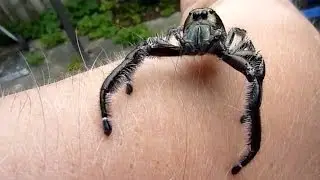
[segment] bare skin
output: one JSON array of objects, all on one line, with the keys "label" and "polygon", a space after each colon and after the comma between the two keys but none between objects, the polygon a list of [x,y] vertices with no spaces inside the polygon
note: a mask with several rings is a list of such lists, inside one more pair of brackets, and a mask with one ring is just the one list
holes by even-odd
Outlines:
[{"label": "bare skin", "polygon": [[215,9],[223,20],[227,29],[236,26],[247,30],[255,45],[261,52],[265,59],[267,69],[264,85],[262,109],[262,144],[261,149],[253,161],[234,177],[230,173],[230,169],[244,146],[243,130],[239,120],[243,110],[244,77],[224,63],[211,56],[195,57],[148,59],[137,71],[134,77],[134,92],[128,97],[123,86],[112,100],[113,122],[114,129],[110,138],[104,135],[101,126],[98,97],[101,83],[119,61],[38,89],[34,89],[3,97],[0,101],[0,179],[159,179],[320,179],[320,137],[317,132],[320,127],[320,62],[320,35],[287,1],[264,1],[244,0],[240,1],[224,0],[214,3],[205,0],[195,3],[191,1],[182,1],[183,21],[190,9],[197,7],[209,6]]}]

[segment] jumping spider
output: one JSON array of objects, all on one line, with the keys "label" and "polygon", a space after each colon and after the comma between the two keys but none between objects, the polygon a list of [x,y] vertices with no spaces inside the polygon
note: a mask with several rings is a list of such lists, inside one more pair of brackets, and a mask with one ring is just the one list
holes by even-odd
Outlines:
[{"label": "jumping spider", "polygon": [[[149,38],[144,42],[139,45],[127,55],[123,62],[115,68],[105,80],[102,85],[100,93],[100,104],[101,108],[103,129],[105,134],[110,135],[112,131],[112,127],[110,123],[110,97],[122,83],[126,82],[126,93],[130,95],[133,91],[132,80],[132,76],[136,69],[143,61],[146,56],[166,56],[199,55],[210,54],[215,55],[220,59],[241,73],[246,77],[248,88],[246,94],[246,101],[244,113],[239,121],[246,126],[248,139],[246,143],[246,148],[238,162],[232,168],[231,173],[236,174],[254,158],[260,148],[261,136],[260,109],[262,98],[262,86],[265,73],[265,65],[262,56],[255,50],[254,46],[247,36],[245,30],[238,28],[231,28],[227,34],[221,19],[213,9],[209,8],[199,8],[191,11],[188,16],[183,26],[169,30],[167,36],[163,37],[153,37]],[[175,37],[180,45],[173,45],[168,41],[171,36]],[[232,43],[236,42],[236,36],[241,40],[235,45]]]}]

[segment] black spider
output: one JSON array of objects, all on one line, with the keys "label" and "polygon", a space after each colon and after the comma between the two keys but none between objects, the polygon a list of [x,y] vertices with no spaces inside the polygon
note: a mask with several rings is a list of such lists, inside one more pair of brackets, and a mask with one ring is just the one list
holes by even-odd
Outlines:
[{"label": "black spider", "polygon": [[[131,94],[133,90],[132,83],[132,76],[139,63],[140,65],[146,56],[169,56],[198,55],[211,54],[215,55],[241,73],[246,77],[248,88],[246,95],[246,101],[244,113],[240,119],[241,123],[245,124],[248,131],[248,139],[246,149],[241,158],[232,168],[231,173],[236,174],[253,159],[260,148],[261,137],[260,108],[262,97],[262,86],[265,73],[265,65],[262,57],[255,49],[251,41],[247,38],[245,30],[238,28],[231,28],[227,34],[225,28],[221,19],[213,9],[209,8],[199,8],[191,11],[184,24],[184,26],[169,30],[167,37],[153,37],[149,38],[129,53],[121,64],[117,66],[105,80],[101,88],[100,95],[100,102],[102,117],[103,128],[106,135],[110,135],[112,131],[112,127],[110,123],[110,97],[123,82],[126,82],[126,93]],[[173,35],[178,41],[180,45],[174,45],[169,42],[169,38]],[[241,39],[235,44],[237,38]]]}]

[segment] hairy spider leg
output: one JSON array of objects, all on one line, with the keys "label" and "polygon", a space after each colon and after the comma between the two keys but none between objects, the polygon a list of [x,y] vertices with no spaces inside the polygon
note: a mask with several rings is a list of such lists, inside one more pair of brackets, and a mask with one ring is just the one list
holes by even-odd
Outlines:
[{"label": "hairy spider leg", "polygon": [[146,56],[179,56],[182,49],[178,46],[174,46],[164,39],[157,37],[152,37],[154,38],[150,38],[130,52],[125,58],[110,74],[105,80],[102,85],[100,91],[100,105],[102,116],[102,123],[103,129],[105,134],[109,136],[112,131],[112,126],[110,122],[111,113],[110,110],[110,103],[111,95],[116,91],[118,87],[122,85],[122,83],[126,82],[126,93],[131,95],[133,88],[131,78],[137,67],[142,63]]},{"label": "hairy spider leg", "polygon": [[[227,36],[225,44],[230,54],[234,54],[236,52],[240,50],[242,50],[245,52],[250,54],[248,55],[253,55],[250,53],[255,53],[255,51],[256,51],[254,46],[249,38],[247,38],[246,34],[247,34],[246,30],[235,27],[234,27],[230,29]],[[239,36],[240,38],[240,42],[238,43],[233,47],[231,46],[234,41],[236,36]]]},{"label": "hairy spider leg", "polygon": [[[131,94],[133,90],[131,78],[133,73],[139,64],[141,64],[146,56],[170,56],[193,55],[203,55],[207,53],[216,55],[226,63],[246,76],[248,87],[246,94],[246,101],[244,114],[240,119],[246,128],[247,132],[247,144],[246,148],[237,164],[232,168],[231,173],[236,174],[254,158],[260,148],[261,138],[261,127],[260,110],[262,95],[262,86],[265,73],[265,65],[262,57],[255,49],[250,39],[246,35],[246,31],[239,28],[232,28],[227,34],[220,18],[213,9],[207,8],[199,8],[191,11],[185,22],[184,27],[169,30],[168,34],[165,38],[159,37],[150,38],[127,55],[125,59],[106,79],[101,87],[100,98],[100,104],[104,131],[106,135],[111,135],[112,127],[109,121],[110,117],[110,102],[111,94],[115,92],[118,87],[125,81],[127,85],[126,90],[126,94]],[[174,46],[168,42],[172,34],[179,42],[180,46]],[[209,37],[209,40],[203,39],[200,45],[198,41],[199,37],[195,37],[194,30],[202,36]],[[200,25],[207,25],[211,23],[210,32],[207,28],[201,29]],[[240,40],[236,40],[236,37],[240,37]]]},{"label": "hairy spider leg", "polygon": [[[264,64],[262,60],[259,66],[260,69],[256,70],[256,66],[253,67],[250,63],[240,56],[236,55],[230,55],[226,54],[222,56],[222,60],[236,69],[245,75],[247,79],[247,83],[246,102],[244,115],[241,118],[242,123],[244,124],[247,131],[247,147],[240,160],[232,169],[232,174],[237,174],[241,169],[243,167],[249,163],[254,157],[260,148],[261,138],[261,128],[260,109],[262,94],[262,86],[263,78],[260,77],[263,75],[256,75],[259,71],[264,74]],[[257,57],[253,59],[258,59]]]},{"label": "hairy spider leg", "polygon": [[[167,42],[171,41],[170,40],[170,38],[173,34],[177,39],[177,34],[180,34],[181,33],[183,28],[181,27],[183,26],[178,26],[180,27],[174,28],[169,29],[166,36],[164,37],[159,36],[157,37],[153,37],[153,39],[159,39],[157,40],[164,38],[166,39],[163,39]],[[132,81],[131,77],[130,77],[126,75],[128,82],[127,80],[126,87],[126,92],[129,96],[131,94],[133,90]]]},{"label": "hairy spider leg", "polygon": [[166,40],[169,41],[171,36],[173,35],[176,39],[180,42],[182,39],[180,35],[183,30],[183,27],[181,26],[176,27],[178,28],[170,28],[167,32]]},{"label": "hairy spider leg", "polygon": [[[261,138],[261,126],[260,109],[262,98],[262,87],[263,81],[265,74],[265,66],[264,61],[262,57],[259,53],[255,52],[252,44],[250,40],[244,42],[240,42],[241,46],[235,46],[237,49],[229,49],[223,52],[220,58],[235,69],[245,75],[247,82],[246,102],[245,107],[244,115],[240,118],[246,129],[247,135],[246,149],[242,154],[240,160],[235,164],[231,170],[231,174],[236,174],[254,158],[260,148]],[[226,45],[231,44],[233,38],[238,30],[234,29],[228,32],[228,36],[226,41]],[[236,34],[241,36],[245,36],[244,32],[240,30],[241,34]],[[249,46],[248,48],[244,48],[243,44]],[[246,36],[241,39],[245,40]],[[233,52],[231,55],[230,50]]]}]

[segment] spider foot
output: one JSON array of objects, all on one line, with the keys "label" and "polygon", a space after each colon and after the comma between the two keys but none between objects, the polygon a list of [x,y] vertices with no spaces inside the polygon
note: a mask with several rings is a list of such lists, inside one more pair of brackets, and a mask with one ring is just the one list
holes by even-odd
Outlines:
[{"label": "spider foot", "polygon": [[132,91],[133,91],[133,87],[131,83],[127,83],[126,86],[126,94],[131,95]]},{"label": "spider foot", "polygon": [[103,127],[104,133],[105,135],[109,136],[110,135],[112,131],[112,127],[110,122],[108,121],[107,117],[103,117],[102,120]]},{"label": "spider foot", "polygon": [[233,166],[231,170],[231,174],[235,175],[235,174],[239,173],[242,168],[240,165],[236,165],[234,166]]}]

